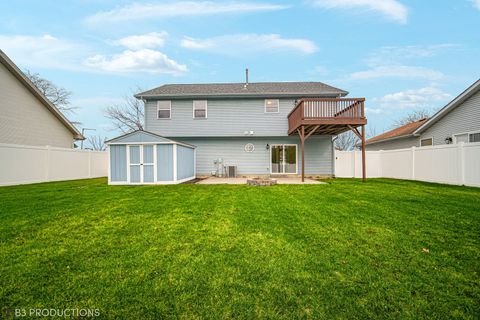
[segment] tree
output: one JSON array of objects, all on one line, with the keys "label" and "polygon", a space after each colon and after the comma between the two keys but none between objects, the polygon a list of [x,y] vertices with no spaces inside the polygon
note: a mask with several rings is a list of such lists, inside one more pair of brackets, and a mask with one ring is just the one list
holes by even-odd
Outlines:
[{"label": "tree", "polygon": [[337,150],[346,151],[353,150],[360,141],[358,138],[355,133],[354,133],[350,130],[349,130],[339,135],[338,135],[334,142],[334,145]]},{"label": "tree", "polygon": [[431,114],[431,111],[426,109],[418,109],[420,110],[415,110],[411,112],[402,118],[397,120],[393,123],[393,127],[396,128],[425,118],[429,118]]},{"label": "tree", "polygon": [[71,105],[70,100],[72,93],[64,88],[56,85],[50,81],[41,77],[38,73],[32,73],[27,69],[24,73],[29,79],[46,98],[56,107],[64,114],[74,114],[77,107]]},{"label": "tree", "polygon": [[90,148],[96,151],[104,151],[106,150],[106,146],[105,141],[108,139],[99,135],[98,135],[94,136],[90,136],[87,140],[88,144]]},{"label": "tree", "polygon": [[[124,102],[120,104],[115,104],[108,107],[104,110],[105,116],[112,121],[115,128],[120,130],[125,133],[137,130],[143,130],[144,124],[144,109],[143,102],[133,97],[133,89],[132,92],[132,96],[124,96]],[[141,89],[137,88],[136,92],[142,91]]]}]

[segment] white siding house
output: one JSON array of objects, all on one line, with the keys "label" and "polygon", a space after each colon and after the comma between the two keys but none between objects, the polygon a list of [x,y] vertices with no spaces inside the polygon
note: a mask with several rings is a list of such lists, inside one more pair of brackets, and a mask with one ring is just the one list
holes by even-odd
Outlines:
[{"label": "white siding house", "polygon": [[0,143],[21,145],[42,146],[50,145],[54,147],[73,148],[73,142],[83,138],[79,131],[69,122],[57,108],[50,103],[8,57],[0,49]]},{"label": "white siding house", "polygon": [[480,79],[473,84],[430,118],[420,120],[381,134],[366,141],[366,148],[371,151],[382,150],[390,150],[434,145],[440,145],[464,142],[467,143],[480,142]]},{"label": "white siding house", "polygon": [[472,85],[433,116],[413,133],[421,139],[433,139],[433,145],[437,145],[463,142],[467,143],[472,142],[480,142],[480,78]]}]

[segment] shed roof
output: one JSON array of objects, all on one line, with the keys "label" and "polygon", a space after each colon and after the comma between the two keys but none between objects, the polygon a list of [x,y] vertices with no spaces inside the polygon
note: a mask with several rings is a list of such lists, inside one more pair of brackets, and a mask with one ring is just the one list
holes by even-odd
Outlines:
[{"label": "shed roof", "polygon": [[140,130],[135,130],[137,131],[130,132],[114,138],[106,141],[106,144],[120,144],[124,143],[127,144],[158,143],[167,143],[178,144],[193,148],[197,147],[196,146],[182,142],[170,139],[154,133],[148,131]]},{"label": "shed roof", "polygon": [[296,97],[308,97],[329,96],[338,97],[347,95],[348,92],[320,82],[259,82],[255,83],[221,83],[193,84],[166,84],[150,90],[136,94],[135,97],[140,98],[171,97],[277,97],[281,96]]},{"label": "shed roof", "polygon": [[0,49],[0,62],[33,94],[54,116],[73,134],[74,139],[81,140],[85,139],[75,126],[59,111],[57,107],[51,103],[25,75],[5,53]]}]

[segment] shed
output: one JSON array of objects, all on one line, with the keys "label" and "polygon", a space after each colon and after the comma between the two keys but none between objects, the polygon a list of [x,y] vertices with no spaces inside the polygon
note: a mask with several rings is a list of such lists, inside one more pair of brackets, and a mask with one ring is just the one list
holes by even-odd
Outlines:
[{"label": "shed", "polygon": [[106,142],[109,147],[109,166],[108,183],[113,185],[116,184],[175,184],[194,179],[196,175],[196,159],[195,146],[188,144],[172,140],[150,132],[138,130],[112,139]]}]

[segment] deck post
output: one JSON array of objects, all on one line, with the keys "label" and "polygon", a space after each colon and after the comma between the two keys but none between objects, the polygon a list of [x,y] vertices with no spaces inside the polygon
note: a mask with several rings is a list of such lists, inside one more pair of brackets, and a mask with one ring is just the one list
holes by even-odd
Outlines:
[{"label": "deck post", "polygon": [[362,125],[361,128],[361,133],[362,139],[361,137],[362,151],[362,181],[365,182],[366,180],[366,163],[365,144],[365,125]]},{"label": "deck post", "polygon": [[300,136],[301,142],[302,162],[302,169],[301,167],[302,173],[302,182],[304,182],[305,174],[305,149],[304,151],[305,145],[305,127],[303,126],[302,125],[301,130]]}]

